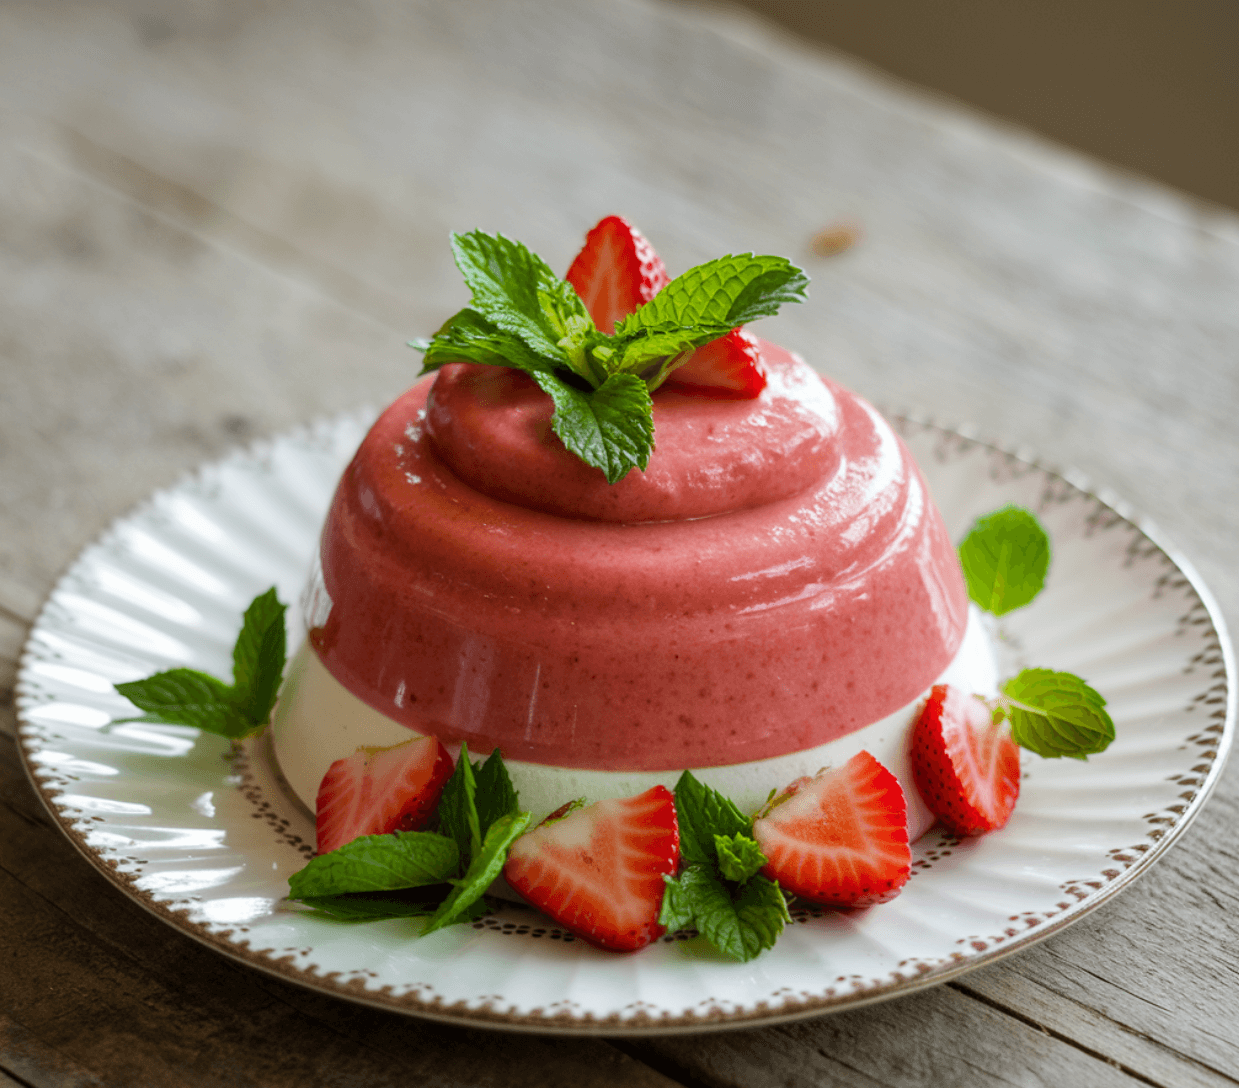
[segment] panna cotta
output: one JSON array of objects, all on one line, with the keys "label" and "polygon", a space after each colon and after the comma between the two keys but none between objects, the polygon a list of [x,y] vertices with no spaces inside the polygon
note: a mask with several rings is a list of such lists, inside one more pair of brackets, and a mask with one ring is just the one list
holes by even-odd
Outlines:
[{"label": "panna cotta", "polygon": [[645,472],[633,470],[614,486],[564,448],[551,430],[552,403],[526,375],[504,368],[454,363],[416,385],[383,412],[345,471],[328,514],[303,607],[308,636],[293,663],[273,721],[274,752],[291,787],[311,809],[326,768],[361,745],[391,746],[419,733],[436,735],[455,753],[464,741],[475,758],[500,748],[524,807],[538,818],[571,799],[627,796],[674,782],[685,768],[753,812],[772,790],[866,749],[895,774],[907,794],[910,836],[917,837],[934,821],[916,793],[908,766],[908,736],[921,700],[935,682],[993,695],[998,673],[987,635],[968,599],[954,547],[907,447],[874,409],[779,347],[761,343],[767,387],[753,400],[692,397],[666,386],[653,395],[656,447]]}]

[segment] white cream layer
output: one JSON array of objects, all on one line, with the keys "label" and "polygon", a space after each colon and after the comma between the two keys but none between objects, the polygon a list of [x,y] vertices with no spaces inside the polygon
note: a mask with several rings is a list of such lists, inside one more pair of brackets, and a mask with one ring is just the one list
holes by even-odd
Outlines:
[{"label": "white cream layer", "polygon": [[[331,764],[363,746],[387,747],[409,740],[413,733],[354,696],[330,674],[305,643],[294,658],[273,719],[273,742],[280,768],[295,793],[313,813],[319,784]],[[843,762],[865,749],[899,779],[907,800],[910,839],[916,839],[935,822],[913,785],[909,760],[909,731],[927,691],[898,711],[844,737],[802,752],[734,765],[691,769],[697,778],[733,799],[743,812],[753,812],[763,804],[772,789],[781,789],[793,780]],[[636,795],[659,783],[672,789],[681,771],[608,771],[561,768],[509,759],[506,764],[524,809],[532,812],[535,822],[567,801],[580,797],[595,800]],[[996,695],[998,676],[994,651],[978,610],[972,605],[964,641],[952,662],[935,682],[951,684],[979,694]]]}]

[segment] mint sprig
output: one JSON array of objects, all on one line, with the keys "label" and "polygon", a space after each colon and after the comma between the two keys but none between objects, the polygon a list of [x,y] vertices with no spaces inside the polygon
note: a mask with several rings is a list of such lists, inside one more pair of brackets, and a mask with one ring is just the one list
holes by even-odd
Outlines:
[{"label": "mint sprig", "polygon": [[1045,758],[1068,757],[1082,759],[1105,750],[1115,737],[1115,726],[1106,708],[1106,700],[1083,680],[1073,674],[1045,669],[1026,669],[1002,685],[998,710],[1009,720],[1013,741]]},{"label": "mint sprig", "polygon": [[[363,836],[316,858],[289,878],[289,898],[338,921],[366,921],[397,917],[432,916],[424,934],[456,922],[471,921],[488,911],[481,896],[501,872],[510,845],[528,826],[531,814],[519,811],[519,798],[497,748],[484,763],[471,761],[464,743],[457,764],[442,793],[437,809],[438,830]],[[389,894],[440,885],[445,886],[437,895],[399,896]]]},{"label": "mint sprig", "polygon": [[208,674],[189,668],[175,668],[141,680],[115,684],[116,691],[144,712],[143,716],[119,721],[145,721],[187,725],[235,740],[256,732],[266,725],[275,703],[286,660],[285,605],[279,601],[274,587],[253,599],[244,614],[242,627],[234,646],[233,663],[234,682],[231,686]]},{"label": "mint sprig", "polygon": [[452,881],[453,889],[436,910],[425,933],[458,921],[469,920],[473,906],[502,870],[510,845],[528,826],[532,814],[519,811],[519,796],[512,784],[499,750],[495,749],[484,763],[470,761],[467,745],[463,743],[454,773],[445,785],[438,807],[439,831],[457,844],[463,875]]},{"label": "mint sprig", "polygon": [[1050,540],[1035,515],[1023,508],[1008,505],[977,520],[957,549],[970,598],[982,609],[1000,616],[1029,604],[1043,589],[1051,558]]},{"label": "mint sprig", "polygon": [[389,891],[444,883],[457,872],[461,860],[455,841],[445,836],[429,832],[397,832],[392,834],[362,836],[334,850],[311,859],[307,866],[289,877],[290,898],[324,897],[352,893]]},{"label": "mint sprig", "polygon": [[455,882],[452,890],[439,906],[423,932],[427,934],[445,926],[461,920],[503,870],[509,847],[526,829],[531,819],[530,812],[512,812],[495,820],[488,828],[478,850],[474,854],[463,877]]},{"label": "mint sprig", "polygon": [[755,319],[775,314],[783,303],[805,299],[808,277],[784,258],[746,254],[728,256],[700,265],[667,284],[657,296],[625,319],[612,335],[598,331],[574,288],[524,245],[502,235],[474,231],[451,236],[454,259],[472,293],[471,305],[450,318],[430,340],[409,342],[424,353],[423,374],[457,360],[511,367],[529,374],[554,401],[553,430],[568,449],[615,483],[635,467],[645,469],[654,444],[651,394],[692,351]]},{"label": "mint sprig", "polygon": [[391,894],[358,893],[329,896],[305,896],[296,900],[316,914],[337,921],[354,923],[375,921],[405,917],[419,917],[432,915],[436,908],[436,902],[422,897],[414,897]]},{"label": "mint sprig", "polygon": [[751,834],[752,824],[728,798],[699,782],[690,772],[684,771],[676,785],[675,798],[684,869],[678,878],[664,876],[666,888],[658,922],[671,930],[694,928],[718,951],[740,962],[746,962],[773,945],[790,917],[784,897],[778,883],[758,874],[767,861]]}]

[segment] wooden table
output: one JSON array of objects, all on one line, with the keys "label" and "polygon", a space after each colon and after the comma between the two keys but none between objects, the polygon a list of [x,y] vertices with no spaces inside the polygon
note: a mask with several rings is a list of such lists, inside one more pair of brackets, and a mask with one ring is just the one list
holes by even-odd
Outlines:
[{"label": "wooden table", "polygon": [[[837,1015],[762,1030],[625,1042],[509,1036],[439,1026],[354,1007],[237,967],[146,914],[95,873],[51,824],[18,766],[11,693],[24,634],[60,571],[111,519],[197,463],[316,415],[392,398],[416,372],[403,340],[429,331],[465,300],[445,242],[450,228],[503,229],[565,268],[587,226],[611,211],[628,215],[654,240],[673,272],[724,251],[782,252],[802,259],[814,279],[811,302],[778,319],[773,335],[885,407],[914,406],[1078,468],[1150,514],[1200,569],[1232,623],[1239,614],[1239,221],[778,37],[732,14],[648,0],[430,3],[135,5],[8,3],[0,14],[0,689],[0,1085],[569,1085],[1219,1085],[1239,1082],[1239,767],[1231,766],[1200,819],[1164,861],[1123,895],[1037,947],[927,992]],[[864,225],[863,243],[839,257],[814,258],[808,240],[823,225],[850,217]]]}]

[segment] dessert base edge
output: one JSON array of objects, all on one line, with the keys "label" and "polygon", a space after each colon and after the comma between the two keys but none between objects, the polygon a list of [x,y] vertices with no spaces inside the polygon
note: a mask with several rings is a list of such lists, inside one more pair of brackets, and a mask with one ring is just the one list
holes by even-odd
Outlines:
[{"label": "dessert base edge", "polygon": [[[335,680],[306,641],[294,657],[272,723],[273,748],[281,770],[295,794],[313,813],[319,784],[332,762],[352,754],[359,745],[385,747],[401,743],[418,734],[369,706]],[[935,822],[914,788],[908,758],[908,735],[924,694],[892,714],[827,744],[767,759],[725,766],[690,768],[700,780],[731,797],[744,812],[757,811],[772,791],[800,777],[843,762],[862,749],[868,751],[900,780],[908,802],[909,838],[915,840]],[[557,767],[518,760],[504,760],[526,810],[533,812],[535,823],[567,801],[583,796],[590,801],[636,795],[659,783],[672,789],[683,768],[661,771],[613,771]],[[998,677],[994,650],[980,612],[973,606],[970,611],[966,635],[953,661],[934,683],[950,683],[981,694],[996,694]],[[449,745],[455,759],[459,748]]]}]

